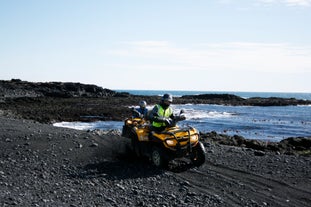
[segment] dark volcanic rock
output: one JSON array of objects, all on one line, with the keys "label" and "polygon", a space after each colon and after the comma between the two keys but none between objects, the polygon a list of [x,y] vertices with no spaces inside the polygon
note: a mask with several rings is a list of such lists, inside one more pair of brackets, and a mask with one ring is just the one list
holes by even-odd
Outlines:
[{"label": "dark volcanic rock", "polygon": [[204,104],[218,104],[229,105],[227,104],[233,105],[237,105],[246,100],[238,96],[230,94],[201,94],[199,95],[185,95],[177,99],[177,103],[187,103]]},{"label": "dark volcanic rock", "polygon": [[241,97],[235,95],[229,94],[202,94],[198,95],[185,95],[181,97],[176,100],[178,103],[186,103],[187,101],[192,103],[201,104],[213,104],[234,105],[238,105],[259,106],[278,106],[299,105],[306,105],[311,104],[311,100],[298,100],[294,98],[285,98],[271,97],[267,98],[255,97],[245,99]]},{"label": "dark volcanic rock", "polygon": [[227,135],[223,134],[219,134],[214,131],[208,133],[204,133],[200,135],[204,140],[208,140],[214,143],[225,145],[240,147],[244,147],[256,150],[265,151],[275,152],[283,154],[291,154],[309,156],[311,155],[311,137],[291,137],[283,140],[279,142],[270,142],[262,141],[251,139],[247,139],[241,136],[236,135],[232,136]]},{"label": "dark volcanic rock", "polygon": [[298,100],[294,98],[283,98],[273,97],[267,98],[255,97],[251,97],[253,98],[249,98],[245,101],[245,105],[258,106],[279,106],[298,105],[307,105],[311,103],[311,101],[309,100]]},{"label": "dark volcanic rock", "polygon": [[199,95],[186,95],[182,96],[182,98],[189,99],[202,99],[217,100],[234,101],[239,101],[246,100],[238,96],[230,94],[201,94]]},{"label": "dark volcanic rock", "polygon": [[[40,82],[36,83],[32,82],[22,81],[18,79],[13,79],[10,81],[0,81],[0,97],[50,97],[64,98],[75,97],[111,97],[119,94],[114,91],[108,89],[104,89],[95,85],[67,82],[44,82],[46,83]],[[123,97],[126,93],[122,93]]]},{"label": "dark volcanic rock", "polygon": [[291,137],[280,141],[279,146],[287,150],[285,151],[289,154],[293,154],[298,151],[300,154],[305,155],[310,155],[311,153],[311,137]]}]

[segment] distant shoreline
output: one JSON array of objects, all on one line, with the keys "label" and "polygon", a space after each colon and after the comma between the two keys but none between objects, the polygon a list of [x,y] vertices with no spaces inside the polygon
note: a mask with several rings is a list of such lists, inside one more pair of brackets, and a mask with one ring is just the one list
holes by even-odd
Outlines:
[{"label": "distant shoreline", "polygon": [[246,99],[249,98],[255,97],[266,98],[272,97],[283,98],[292,98],[306,100],[311,100],[311,93],[301,92],[249,92],[245,91],[241,92],[237,91],[200,91],[172,90],[142,90],[134,89],[136,90],[117,89],[116,92],[123,93],[123,92],[135,95],[160,96],[165,93],[169,93],[173,95],[175,97],[180,97],[184,95],[190,95],[211,94],[230,94],[234,95],[239,96]]}]

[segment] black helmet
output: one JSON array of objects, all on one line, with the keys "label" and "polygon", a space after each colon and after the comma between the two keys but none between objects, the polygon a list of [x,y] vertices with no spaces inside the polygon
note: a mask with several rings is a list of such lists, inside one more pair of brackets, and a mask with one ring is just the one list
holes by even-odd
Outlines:
[{"label": "black helmet", "polygon": [[166,101],[173,102],[173,98],[171,94],[164,94],[162,97],[162,101]]}]

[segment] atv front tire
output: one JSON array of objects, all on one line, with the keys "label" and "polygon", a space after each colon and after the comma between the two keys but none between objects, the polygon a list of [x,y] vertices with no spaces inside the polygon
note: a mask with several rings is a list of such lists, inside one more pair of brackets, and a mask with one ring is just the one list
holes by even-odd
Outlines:
[{"label": "atv front tire", "polygon": [[206,159],[206,151],[204,145],[200,142],[193,148],[192,157],[191,155],[191,160],[194,166],[198,167],[204,164],[204,163]]},{"label": "atv front tire", "polygon": [[168,166],[168,161],[162,149],[158,147],[153,147],[152,150],[151,158],[153,163],[156,167],[163,168],[164,168]]}]

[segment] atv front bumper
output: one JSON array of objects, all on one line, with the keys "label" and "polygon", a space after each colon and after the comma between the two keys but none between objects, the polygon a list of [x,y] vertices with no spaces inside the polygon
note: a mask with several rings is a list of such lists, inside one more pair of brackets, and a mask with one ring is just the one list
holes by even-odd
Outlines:
[{"label": "atv front bumper", "polygon": [[191,154],[192,154],[193,150],[200,142],[196,141],[198,142],[193,143],[189,142],[185,145],[177,145],[174,147],[165,147],[165,150],[167,154],[171,157],[178,158],[187,156]]}]

